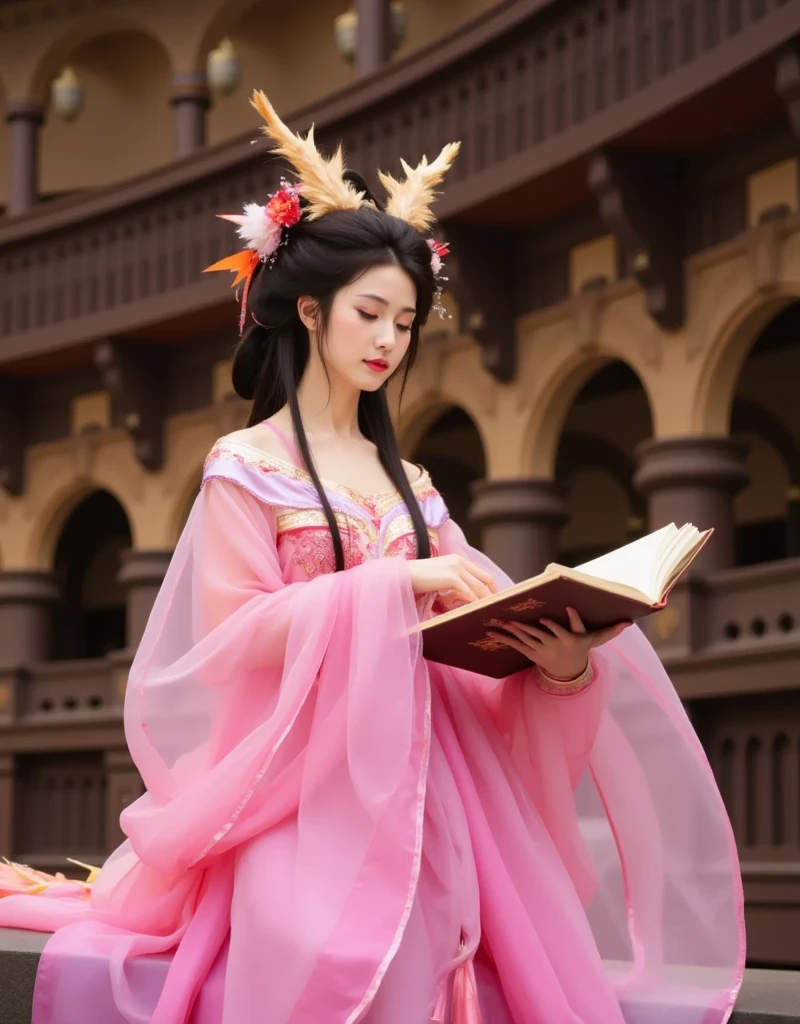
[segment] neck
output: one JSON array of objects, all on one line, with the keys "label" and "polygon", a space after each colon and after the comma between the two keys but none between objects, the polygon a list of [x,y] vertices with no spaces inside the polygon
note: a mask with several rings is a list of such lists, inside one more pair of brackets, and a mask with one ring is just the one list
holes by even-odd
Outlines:
[{"label": "neck", "polygon": [[318,437],[361,437],[358,423],[358,408],[361,391],[340,378],[330,369],[327,375],[320,360],[311,358],[298,388],[298,401],[301,417],[308,433]]}]

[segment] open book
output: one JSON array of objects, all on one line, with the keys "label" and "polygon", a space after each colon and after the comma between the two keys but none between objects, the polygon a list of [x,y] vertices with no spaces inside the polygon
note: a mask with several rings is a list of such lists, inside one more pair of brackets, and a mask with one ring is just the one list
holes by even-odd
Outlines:
[{"label": "open book", "polygon": [[488,636],[487,630],[501,631],[504,620],[533,624],[545,617],[569,628],[566,606],[575,607],[588,631],[603,629],[623,621],[635,621],[664,607],[670,590],[704,545],[713,531],[699,532],[691,523],[679,528],[672,524],[574,569],[551,563],[543,573],[496,594],[435,617],[413,628],[423,634],[423,654],[429,660],[500,678],[530,666],[530,661],[519,653]]}]

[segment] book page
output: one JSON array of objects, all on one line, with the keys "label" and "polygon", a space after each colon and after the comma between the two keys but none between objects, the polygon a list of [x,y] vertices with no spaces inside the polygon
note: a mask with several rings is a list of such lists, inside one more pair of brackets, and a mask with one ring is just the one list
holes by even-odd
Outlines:
[{"label": "book page", "polygon": [[661,598],[664,562],[678,537],[679,531],[673,523],[661,529],[600,557],[575,567],[581,573],[634,588],[655,603]]},{"label": "book page", "polygon": [[582,573],[637,589],[654,603],[658,603],[691,558],[701,539],[699,531],[689,523],[679,529],[673,523],[663,528],[605,555],[575,568]]}]

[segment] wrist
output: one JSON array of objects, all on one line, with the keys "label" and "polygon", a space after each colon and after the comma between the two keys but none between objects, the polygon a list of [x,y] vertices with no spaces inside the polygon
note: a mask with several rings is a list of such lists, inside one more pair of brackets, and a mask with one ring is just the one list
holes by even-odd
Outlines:
[{"label": "wrist", "polygon": [[586,666],[581,673],[570,678],[559,677],[551,674],[539,666],[537,666],[540,688],[547,692],[561,695],[579,692],[589,686],[594,677],[594,669],[590,658],[587,658]]}]

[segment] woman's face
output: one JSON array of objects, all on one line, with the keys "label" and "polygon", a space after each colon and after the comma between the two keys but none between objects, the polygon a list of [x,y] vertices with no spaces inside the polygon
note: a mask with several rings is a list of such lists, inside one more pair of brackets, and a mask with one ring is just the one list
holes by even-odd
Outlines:
[{"label": "woman's face", "polygon": [[341,289],[335,295],[324,340],[325,363],[331,379],[337,377],[360,390],[373,391],[383,385],[403,360],[411,340],[411,329],[416,313],[416,289],[409,275],[396,265],[372,267],[356,280]]}]

